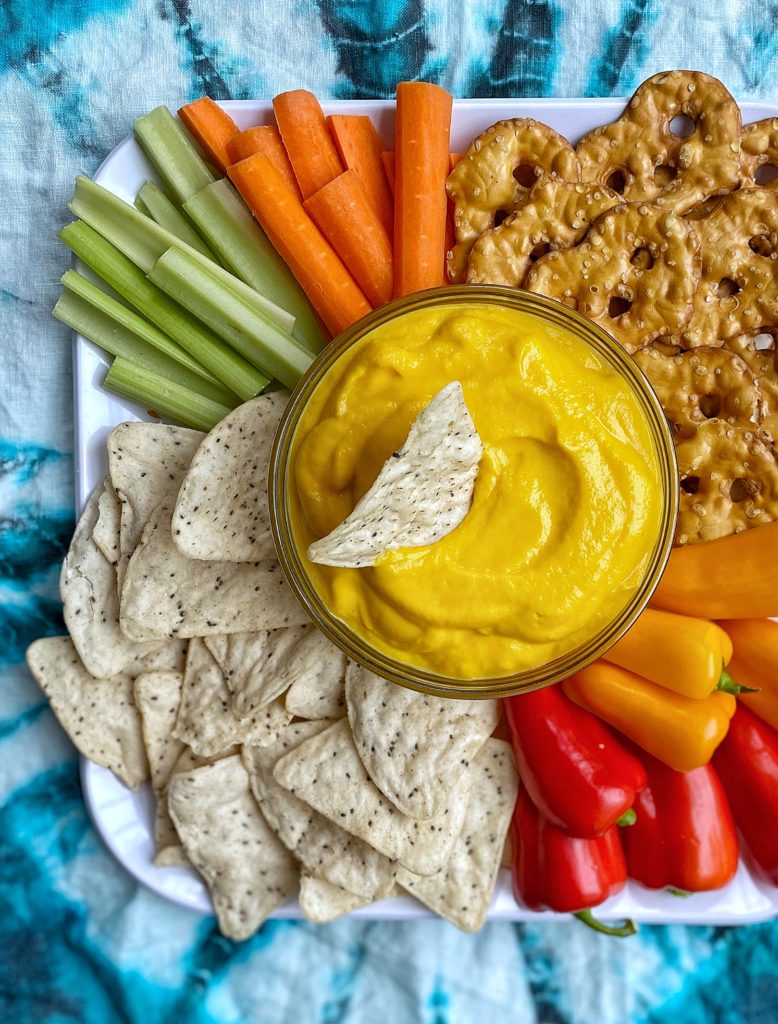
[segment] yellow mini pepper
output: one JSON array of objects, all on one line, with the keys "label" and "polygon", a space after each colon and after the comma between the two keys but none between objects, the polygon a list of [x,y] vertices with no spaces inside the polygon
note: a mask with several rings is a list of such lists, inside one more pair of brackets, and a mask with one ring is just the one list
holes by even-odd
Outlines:
[{"label": "yellow mini pepper", "polygon": [[708,698],[717,688],[733,693],[739,692],[739,688],[724,669],[732,657],[733,646],[727,633],[712,621],[646,608],[627,633],[603,655],[604,659],[678,693],[696,699]]},{"label": "yellow mini pepper", "polygon": [[600,660],[563,681],[564,692],[581,706],[595,714],[631,739],[640,747],[677,771],[690,771],[708,763],[713,753],[728,731],[730,720],[735,711],[737,701],[731,694],[715,691],[705,699],[691,698],[667,689],[620,667]]},{"label": "yellow mini pepper", "polygon": [[739,698],[757,715],[774,728],[778,730],[778,623],[767,619],[724,620],[721,625],[730,637],[735,649],[730,668],[739,682],[758,689],[756,693],[742,693]]}]

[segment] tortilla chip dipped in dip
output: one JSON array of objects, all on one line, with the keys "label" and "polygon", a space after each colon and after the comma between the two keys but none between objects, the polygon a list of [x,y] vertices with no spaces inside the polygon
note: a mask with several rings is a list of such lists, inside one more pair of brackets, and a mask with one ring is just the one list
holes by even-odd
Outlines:
[{"label": "tortilla chip dipped in dip", "polygon": [[548,667],[588,662],[627,629],[647,601],[669,553],[677,498],[670,433],[659,404],[639,372],[610,337],[559,303],[501,288],[451,288],[406,300],[373,315],[339,341],[286,412],[273,471],[281,518],[279,552],[288,576],[326,632],[357,659],[401,682],[502,680],[551,681]]}]

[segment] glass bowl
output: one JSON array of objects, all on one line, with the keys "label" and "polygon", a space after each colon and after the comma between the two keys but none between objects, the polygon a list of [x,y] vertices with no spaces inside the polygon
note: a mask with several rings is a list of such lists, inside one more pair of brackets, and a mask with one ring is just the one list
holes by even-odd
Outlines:
[{"label": "glass bowl", "polygon": [[[346,654],[380,676],[407,687],[433,695],[467,699],[505,697],[549,685],[567,677],[598,658],[629,629],[648,602],[661,577],[671,551],[678,508],[679,486],[673,439],[661,404],[639,368],[621,346],[597,325],[562,303],[533,293],[496,286],[461,285],[418,292],[381,307],[346,330],[321,353],[294,390],[276,434],[270,463],[269,496],[271,525],[280,563],[290,586],[318,628]],[[641,583],[619,614],[602,629],[574,649],[538,667],[506,676],[465,679],[439,675],[426,669],[402,662],[378,649],[331,613],[309,576],[303,554],[295,544],[288,489],[294,485],[292,455],[297,428],[308,402],[321,380],[348,349],[385,322],[410,312],[443,306],[456,307],[476,304],[495,305],[514,309],[571,332],[595,350],[602,360],[628,383],[643,410],[655,447],[663,498],[659,531]]]}]

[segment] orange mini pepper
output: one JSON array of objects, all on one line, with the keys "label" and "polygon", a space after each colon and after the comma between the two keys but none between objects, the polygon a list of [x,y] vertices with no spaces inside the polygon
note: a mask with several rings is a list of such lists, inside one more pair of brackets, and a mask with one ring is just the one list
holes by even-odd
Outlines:
[{"label": "orange mini pepper", "polygon": [[727,733],[729,722],[736,709],[736,700],[731,694],[715,691],[705,699],[690,698],[667,689],[622,668],[603,661],[597,661],[564,681],[563,687],[566,694],[584,708],[594,713],[631,739],[640,747],[676,771],[690,771],[708,763],[717,747]]},{"label": "orange mini pepper", "polygon": [[774,728],[778,730],[778,623],[765,619],[722,620],[721,625],[730,637],[734,647],[734,655],[730,664],[730,669],[740,683],[757,688],[758,692],[741,694],[739,698],[757,715]]},{"label": "orange mini pepper", "polygon": [[733,650],[729,635],[712,621],[646,608],[629,631],[603,655],[604,660],[633,672],[651,681],[685,696],[697,699],[708,698],[717,688],[729,692],[738,692],[736,685],[724,669],[731,659]]}]

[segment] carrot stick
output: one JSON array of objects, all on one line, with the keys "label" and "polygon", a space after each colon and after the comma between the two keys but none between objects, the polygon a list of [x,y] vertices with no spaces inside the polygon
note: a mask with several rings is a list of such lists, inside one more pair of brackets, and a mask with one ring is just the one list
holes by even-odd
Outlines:
[{"label": "carrot stick", "polygon": [[370,311],[371,307],[342,262],[307,214],[301,202],[264,153],[258,153],[229,167],[229,176],[263,228],[272,243],[293,273],[328,330],[335,336]]},{"label": "carrot stick", "polygon": [[260,152],[265,153],[274,165],[282,177],[301,200],[302,198],[293,170],[277,127],[264,125],[252,127],[236,135],[227,146],[227,150],[230,164],[238,162]]},{"label": "carrot stick", "polygon": [[392,250],[390,237],[371,205],[354,169],[348,169],[304,202],[305,209],[328,240],[372,305],[381,306],[392,298],[393,277]]},{"label": "carrot stick", "polygon": [[231,161],[228,156],[227,147],[230,141],[239,133],[239,129],[229,115],[211,99],[205,96],[178,109],[178,116],[210,161],[216,166],[221,173],[226,173],[226,168]]},{"label": "carrot stick", "polygon": [[303,198],[307,199],[344,170],[336,148],[327,126],[324,114],[316,97],[308,90],[293,90],[277,95],[272,102],[279,130]]},{"label": "carrot stick", "polygon": [[394,293],[396,297],[444,283],[445,232],[447,208],[445,184],[449,171],[449,144],[452,98],[445,90],[433,84],[417,82],[403,82],[397,86],[394,266]]},{"label": "carrot stick", "polygon": [[394,203],[382,162],[382,150],[380,138],[370,117],[363,115],[330,115],[327,121],[344,167],[355,172],[363,188],[368,201],[391,238],[393,234]]},{"label": "carrot stick", "polygon": [[396,177],[395,170],[395,155],[394,151],[383,151],[381,154],[381,159],[387,181],[393,195],[395,191],[395,181]]},{"label": "carrot stick", "polygon": [[459,153],[449,153],[449,171],[453,171],[456,166],[461,159],[463,154]]}]

